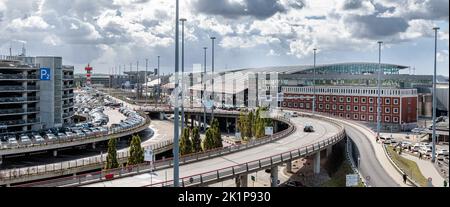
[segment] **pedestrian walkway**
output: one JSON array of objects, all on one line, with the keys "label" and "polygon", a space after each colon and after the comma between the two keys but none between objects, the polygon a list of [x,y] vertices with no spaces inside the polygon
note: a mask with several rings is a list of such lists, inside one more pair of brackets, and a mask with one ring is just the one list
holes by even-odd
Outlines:
[{"label": "pedestrian walkway", "polygon": [[441,176],[431,161],[426,159],[419,159],[418,157],[414,156],[404,153],[403,152],[401,156],[402,156],[407,159],[414,161],[418,165],[419,169],[423,175],[427,178],[432,178],[432,185],[436,187],[443,187],[444,178]]}]

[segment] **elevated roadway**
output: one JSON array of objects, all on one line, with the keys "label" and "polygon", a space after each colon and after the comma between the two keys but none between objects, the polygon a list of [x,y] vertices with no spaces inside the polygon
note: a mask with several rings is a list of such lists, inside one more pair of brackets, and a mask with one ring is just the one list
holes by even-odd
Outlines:
[{"label": "elevated roadway", "polygon": [[[249,149],[209,159],[191,163],[180,166],[180,177],[187,179],[190,177],[195,180],[193,183],[198,182],[198,175],[228,168],[233,169],[233,166],[245,164],[256,160],[264,159],[268,157],[280,155],[285,158],[283,162],[288,162],[290,157],[288,153],[309,145],[309,153],[304,153],[299,151],[298,156],[309,156],[313,154],[317,154],[318,144],[322,143],[320,150],[325,148],[327,144],[331,145],[343,138],[343,128],[336,124],[325,120],[320,120],[312,118],[302,117],[292,118],[291,121],[297,129],[293,133],[286,137],[273,142],[262,145]],[[170,185],[170,179],[173,175],[172,167],[160,170],[157,170],[152,173],[145,173],[118,179],[90,184],[85,186],[98,187],[107,187],[111,186],[118,187],[131,187],[159,185]],[[306,124],[311,124],[315,126],[315,132],[311,133],[303,132],[303,126]],[[218,182],[222,179],[231,179],[227,174],[217,179],[211,179],[208,183]],[[274,159],[269,166],[258,166],[258,169],[269,168],[273,168]],[[335,139],[334,142],[322,142],[339,135],[342,135],[341,137]],[[315,151],[313,148],[311,144],[315,144]],[[201,183],[207,185],[206,181]],[[283,156],[283,153],[288,156]],[[274,163],[279,163],[279,160]],[[231,177],[236,176],[232,174]]]}]

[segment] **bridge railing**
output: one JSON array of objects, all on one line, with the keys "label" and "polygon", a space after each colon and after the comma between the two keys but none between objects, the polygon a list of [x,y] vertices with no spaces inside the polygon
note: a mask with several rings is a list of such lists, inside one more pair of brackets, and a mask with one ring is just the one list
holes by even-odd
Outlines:
[{"label": "bridge railing", "polygon": [[43,142],[33,142],[29,144],[22,143],[16,144],[12,144],[4,143],[0,145],[0,155],[5,154],[7,154],[1,151],[4,151],[11,150],[35,148],[43,147],[51,145],[63,144],[75,142],[78,142],[86,140],[94,139],[102,137],[111,135],[128,133],[131,131],[135,131],[143,126],[147,125],[150,123],[150,119],[147,118],[145,122],[140,123],[130,128],[126,129],[108,128],[108,131],[104,132],[98,132],[91,135],[87,135],[83,136],[74,135],[68,138],[64,139],[46,140]]},{"label": "bridge railing", "polygon": [[[10,180],[20,179],[20,178],[36,176],[42,174],[52,173],[64,171],[82,167],[87,167],[106,163],[107,152],[105,155],[101,155],[69,161],[51,164],[41,165],[29,167],[18,168],[2,170],[0,172],[0,183]],[[97,135],[93,137],[87,137],[78,139],[75,141],[80,141],[103,137],[107,136],[114,137],[121,137],[129,135],[142,130],[146,128],[150,124],[151,120],[147,117],[145,122],[141,123],[133,128],[121,130],[109,130],[106,135],[104,134]],[[168,142],[162,142],[149,147],[153,149],[158,149],[163,148],[168,145],[173,144]],[[117,158],[122,159],[126,158],[130,155],[128,151],[117,152]],[[66,142],[55,142],[52,144],[61,143],[68,143]]]},{"label": "bridge railing", "polygon": [[[216,170],[193,175],[180,178],[180,182],[182,186],[189,186],[202,185],[222,179],[229,179],[237,176],[243,174],[247,174],[253,172],[258,171],[264,168],[275,166],[288,161],[313,154],[319,152],[324,149],[331,145],[335,144],[341,140],[345,137],[345,131],[342,129],[339,133],[325,140],[293,150],[281,153],[276,155],[270,156],[252,161]],[[143,186],[145,187],[169,187],[173,186],[173,179],[168,181],[159,182],[148,185]]]},{"label": "bridge railing", "polygon": [[[101,181],[105,179],[104,176],[107,175],[114,177],[120,177],[134,175],[140,172],[145,171],[164,169],[173,166],[173,158],[166,159],[155,161],[153,164],[147,163],[107,170],[104,170],[93,173],[86,173],[74,176],[30,183],[29,184],[19,185],[19,187],[44,186],[61,186],[70,184],[75,185],[85,182],[90,182]],[[272,119],[284,122],[289,125],[287,129],[270,136],[266,136],[262,138],[250,141],[245,144],[236,145],[232,145],[222,148],[218,148],[202,152],[185,155],[180,157],[179,161],[181,165],[231,153],[247,149],[283,138],[289,135],[295,131],[295,127],[290,120],[283,117],[275,117]],[[172,144],[173,140],[169,140],[163,144],[157,145],[163,148]],[[106,154],[101,162],[106,163]],[[118,159],[122,159],[120,153],[118,153]],[[98,174],[102,175],[99,178]],[[125,158],[128,154],[124,155]]]}]

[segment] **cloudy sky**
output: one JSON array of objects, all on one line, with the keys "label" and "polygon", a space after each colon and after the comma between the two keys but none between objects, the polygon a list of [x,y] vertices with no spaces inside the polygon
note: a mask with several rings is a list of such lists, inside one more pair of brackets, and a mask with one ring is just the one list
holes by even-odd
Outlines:
[{"label": "cloudy sky", "polygon": [[[383,48],[383,62],[399,64],[414,67],[417,74],[431,74],[433,65],[434,39],[433,26],[440,26],[438,45],[438,74],[448,76],[449,52],[449,0],[180,0],[180,17],[187,18],[186,27],[186,71],[191,70],[193,64],[203,62],[203,46],[211,47],[210,36],[216,36],[216,66],[218,70],[236,68],[312,64],[312,48],[319,48],[317,59],[318,63],[356,62],[366,61],[378,62],[377,41],[382,39],[386,44]],[[11,45],[15,54],[19,54],[24,42],[29,56],[48,55],[62,56],[65,64],[75,65],[77,72],[81,72],[85,64],[91,63],[96,71],[106,73],[114,66],[126,65],[128,71],[131,62],[135,71],[136,60],[140,62],[140,69],[144,69],[145,59],[149,58],[149,68],[156,67],[156,57],[160,54],[162,72],[173,72],[174,52],[174,44],[175,0],[0,0],[0,54],[7,55]],[[210,53],[208,53],[208,64],[210,64]]]}]

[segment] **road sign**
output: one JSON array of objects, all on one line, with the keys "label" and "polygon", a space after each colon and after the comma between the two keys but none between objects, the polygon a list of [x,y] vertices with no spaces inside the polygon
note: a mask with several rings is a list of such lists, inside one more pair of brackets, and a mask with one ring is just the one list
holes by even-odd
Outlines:
[{"label": "road sign", "polygon": [[358,184],[358,174],[347,174],[346,177],[346,187],[348,187],[357,186]]},{"label": "road sign", "polygon": [[211,109],[213,106],[214,102],[213,101],[208,99],[204,99],[203,101],[203,105],[204,105],[206,109]]},{"label": "road sign", "polygon": [[144,161],[151,162],[153,161],[153,151],[150,149],[145,149],[144,154]]},{"label": "road sign", "polygon": [[255,176],[251,176],[251,180],[254,181],[256,180]]},{"label": "road sign", "polygon": [[50,68],[40,68],[40,80],[50,80]]},{"label": "road sign", "polygon": [[273,127],[265,127],[265,135],[273,135]]}]

